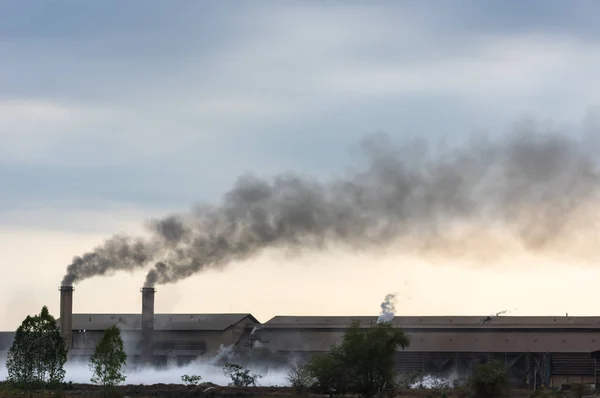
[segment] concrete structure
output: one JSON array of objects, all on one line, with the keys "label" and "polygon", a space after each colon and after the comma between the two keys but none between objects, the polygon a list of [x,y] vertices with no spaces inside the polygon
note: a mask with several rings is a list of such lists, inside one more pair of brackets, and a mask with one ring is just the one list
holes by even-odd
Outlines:
[{"label": "concrete structure", "polygon": [[[408,349],[397,354],[396,367],[399,372],[413,372],[443,375],[458,375],[464,379],[472,373],[474,363],[496,359],[502,361],[509,368],[513,384],[525,387],[536,385],[558,386],[562,384],[576,382],[595,383],[600,373],[600,367],[593,353],[600,350],[600,317],[503,317],[448,316],[444,317],[395,317],[393,324],[404,329],[411,336],[411,344]],[[325,351],[333,344],[341,341],[344,332],[353,320],[358,320],[364,328],[377,322],[377,317],[311,317],[277,316],[265,323],[253,337],[271,349],[299,357],[305,357]]]},{"label": "concrete structure", "polygon": [[72,336],[72,331],[73,295],[74,288],[71,286],[62,286],[59,288],[60,294],[60,328],[61,334],[66,343],[68,348],[71,348]]},{"label": "concrete structure", "polygon": [[145,287],[141,289],[142,295],[142,361],[146,363],[151,363],[153,355],[153,343],[154,321],[154,301],[155,289],[150,287]]}]

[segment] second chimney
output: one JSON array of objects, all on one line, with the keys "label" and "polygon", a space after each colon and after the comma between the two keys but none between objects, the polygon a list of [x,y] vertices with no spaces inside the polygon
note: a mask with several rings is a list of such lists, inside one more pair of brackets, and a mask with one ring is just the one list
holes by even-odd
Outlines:
[{"label": "second chimney", "polygon": [[154,321],[154,303],[155,289],[151,287],[145,287],[141,289],[142,295],[142,318],[141,322],[142,334],[141,357],[143,363],[148,364],[152,363],[153,359],[153,343]]},{"label": "second chimney", "polygon": [[59,288],[60,294],[60,320],[59,324],[61,336],[65,341],[67,348],[70,349],[72,348],[72,332],[73,324],[72,326],[73,314],[73,294],[74,288],[71,286],[62,286]]}]

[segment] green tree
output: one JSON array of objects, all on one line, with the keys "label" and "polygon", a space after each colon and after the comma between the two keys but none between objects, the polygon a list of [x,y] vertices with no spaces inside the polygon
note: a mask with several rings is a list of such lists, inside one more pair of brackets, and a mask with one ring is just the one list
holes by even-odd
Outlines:
[{"label": "green tree", "polygon": [[332,347],[326,355],[313,358],[307,366],[307,370],[315,381],[314,386],[322,392],[342,394],[348,392],[361,394],[366,397],[377,395],[387,388],[392,387],[394,382],[394,358],[398,348],[407,348],[410,343],[410,338],[402,329],[393,327],[391,323],[380,323],[368,328],[361,328],[359,322],[355,321],[346,332],[341,343]]},{"label": "green tree", "polygon": [[13,343],[8,353],[7,362],[8,377],[9,381],[27,388],[38,388],[61,383],[65,377],[64,365],[67,360],[68,351],[65,342],[61,336],[56,320],[49,312],[45,305],[39,315],[27,316],[16,331]]},{"label": "green tree", "polygon": [[474,372],[469,381],[468,388],[469,386],[470,394],[473,398],[501,398],[508,397],[510,392],[510,384],[507,372],[503,363],[496,361],[485,364],[475,364]]},{"label": "green tree", "polygon": [[89,365],[93,375],[91,379],[92,383],[109,388],[114,387],[124,381],[126,377],[122,371],[122,367],[126,364],[127,356],[124,350],[124,344],[119,329],[114,325],[106,329],[101,341],[97,345],[94,354],[90,360]]}]

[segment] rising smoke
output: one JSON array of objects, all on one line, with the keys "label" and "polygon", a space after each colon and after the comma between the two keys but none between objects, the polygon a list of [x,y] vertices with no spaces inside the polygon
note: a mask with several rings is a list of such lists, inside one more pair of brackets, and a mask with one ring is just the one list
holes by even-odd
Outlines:
[{"label": "rising smoke", "polygon": [[377,323],[387,323],[392,321],[395,315],[396,307],[395,309],[396,299],[396,294],[387,294],[384,299],[384,300],[381,304],[381,311],[377,321]]},{"label": "rising smoke", "polygon": [[[65,286],[94,276],[151,266],[145,286],[173,283],[212,267],[223,267],[232,262],[247,259],[269,248],[317,250],[340,246],[355,250],[381,250],[390,248],[422,254],[439,253],[448,257],[466,255],[474,247],[492,257],[504,253],[502,239],[489,231],[501,231],[524,250],[539,253],[558,251],[581,257],[589,255],[578,243],[594,238],[597,234],[583,233],[585,226],[592,230],[598,225],[596,206],[600,184],[598,164],[588,151],[585,142],[554,133],[543,133],[530,129],[522,129],[499,140],[473,140],[458,148],[433,151],[422,143],[398,147],[384,134],[375,134],[362,141],[360,147],[366,160],[364,167],[345,178],[322,182],[292,174],[285,174],[266,180],[247,175],[240,177],[218,206],[199,206],[189,212],[150,221],[150,238],[115,236],[91,252],[74,258],[63,280]],[[595,241],[586,248],[597,247]]]}]

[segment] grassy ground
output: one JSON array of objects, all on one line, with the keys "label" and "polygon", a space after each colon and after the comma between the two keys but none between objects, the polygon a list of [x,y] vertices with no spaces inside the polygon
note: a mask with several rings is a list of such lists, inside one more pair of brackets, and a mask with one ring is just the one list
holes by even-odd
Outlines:
[{"label": "grassy ground", "polygon": [[[244,388],[224,387],[206,384],[194,386],[155,384],[157,385],[137,385],[120,386],[110,396],[116,397],[157,398],[203,397],[210,398],[240,398],[244,397],[261,398],[274,398],[278,397],[299,398],[291,388],[271,387],[252,387]],[[63,398],[88,397],[104,397],[104,392],[96,386],[80,384],[82,385],[71,385],[68,389],[61,391],[41,391],[33,392],[4,389],[0,390],[0,398],[25,397],[59,397]],[[443,397],[454,398],[468,398],[468,394],[461,390],[409,390],[409,391],[397,391],[396,398],[439,398]],[[564,393],[550,392],[538,392],[519,390],[512,392],[511,397],[517,398],[536,397],[566,397],[573,396]],[[309,396],[301,398],[313,398],[318,396]]]}]

